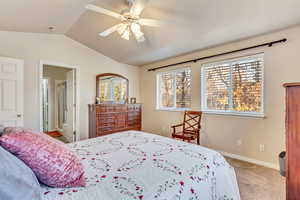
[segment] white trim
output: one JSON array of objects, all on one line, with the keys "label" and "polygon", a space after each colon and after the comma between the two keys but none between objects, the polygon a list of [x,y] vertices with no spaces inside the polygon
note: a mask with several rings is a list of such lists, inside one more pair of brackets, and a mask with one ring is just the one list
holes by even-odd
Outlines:
[{"label": "white trim", "polygon": [[226,111],[218,111],[206,110],[201,111],[205,114],[223,115],[236,116],[246,117],[259,118],[265,118],[265,115],[262,113],[256,113],[246,112],[242,112]]},{"label": "white trim", "polygon": [[[48,89],[47,87],[48,102],[47,102],[48,104],[47,109],[48,107],[48,112],[47,110],[48,116],[48,131],[50,130],[49,128],[49,124],[52,124],[52,121],[50,111],[52,108],[51,104],[49,102],[50,99],[49,99],[51,95],[51,88],[52,90],[51,86],[50,82],[51,84],[51,78],[47,77],[44,77],[42,78],[47,80],[47,85]],[[54,128],[56,127],[51,127]]]},{"label": "white trim", "polygon": [[[61,83],[66,82],[66,80],[54,80],[54,97],[55,95],[54,99],[55,113],[54,111],[55,119],[55,127],[56,129],[60,129],[58,123],[59,125],[58,120],[58,102],[57,89],[57,85]],[[61,130],[63,130],[62,128]]]},{"label": "white trim", "polygon": [[279,165],[263,161],[258,160],[235,154],[233,154],[225,152],[220,151],[220,153],[224,156],[235,159],[251,163],[265,167],[277,170],[279,171]]},{"label": "white trim", "polygon": [[42,100],[42,86],[41,81],[43,78],[43,69],[44,65],[49,65],[57,67],[67,68],[74,69],[76,73],[76,85],[75,83],[76,91],[76,129],[76,136],[75,140],[78,141],[80,140],[80,120],[79,122],[80,116],[80,91],[80,78],[79,80],[80,74],[80,67],[62,63],[57,62],[53,61],[40,60],[38,68],[39,68],[38,78],[39,92],[40,115],[40,130],[42,133],[43,129],[43,125]]},{"label": "white trim", "polygon": [[164,111],[177,112],[181,112],[191,110],[191,108],[156,108],[157,111]]},{"label": "white trim", "polygon": [[[217,62],[208,63],[202,64],[201,69],[201,92],[200,90],[201,98],[201,110],[206,113],[211,114],[230,115],[254,117],[263,118],[265,117],[265,112],[264,107],[265,103],[264,94],[265,96],[264,83],[264,53],[259,53],[261,54],[249,55],[251,56],[246,56],[230,59],[225,60]],[[261,101],[262,103],[260,112],[240,112],[231,110],[225,111],[227,110],[211,110],[207,109],[206,94],[206,89],[205,89],[207,81],[206,79],[205,68],[217,65],[221,65],[228,64],[230,67],[230,84],[232,81],[232,66],[236,63],[247,60],[251,60],[253,59],[258,59],[262,61],[262,77],[261,82],[262,86],[261,91]],[[229,95],[229,101],[230,109],[232,106],[232,88],[230,88]]]}]

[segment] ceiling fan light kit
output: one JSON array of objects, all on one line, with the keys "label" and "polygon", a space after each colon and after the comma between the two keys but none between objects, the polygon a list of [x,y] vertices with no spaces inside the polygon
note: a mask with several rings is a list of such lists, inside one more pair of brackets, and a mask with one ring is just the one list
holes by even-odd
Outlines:
[{"label": "ceiling fan light kit", "polygon": [[100,13],[105,14],[118,19],[121,20],[121,23],[114,26],[110,28],[99,34],[100,36],[105,37],[116,31],[118,32],[123,39],[128,40],[130,39],[131,32],[134,35],[135,39],[139,42],[144,42],[145,40],[145,36],[141,29],[141,26],[159,27],[160,26],[160,22],[156,20],[150,19],[142,19],[139,17],[145,6],[148,0],[127,0],[128,3],[130,7],[130,9],[123,10],[120,14],[113,12],[97,6],[90,4],[86,5],[86,9],[96,12]]},{"label": "ceiling fan light kit", "polygon": [[130,31],[128,27],[124,32],[121,37],[126,40],[129,40],[130,38]]}]

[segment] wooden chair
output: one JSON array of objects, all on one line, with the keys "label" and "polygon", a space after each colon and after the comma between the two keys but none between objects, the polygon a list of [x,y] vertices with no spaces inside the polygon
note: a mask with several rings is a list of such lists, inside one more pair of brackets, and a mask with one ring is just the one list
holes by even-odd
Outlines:
[{"label": "wooden chair", "polygon": [[[184,140],[182,141],[186,141],[190,142],[193,140],[197,139],[197,143],[199,146],[200,142],[200,132],[201,124],[200,126],[201,120],[202,112],[196,111],[185,111],[184,115],[184,119],[182,124],[180,124],[172,126],[170,127],[173,129],[172,138],[178,138]],[[177,127],[182,127],[182,130],[178,132],[176,132],[176,128],[179,128]]]}]

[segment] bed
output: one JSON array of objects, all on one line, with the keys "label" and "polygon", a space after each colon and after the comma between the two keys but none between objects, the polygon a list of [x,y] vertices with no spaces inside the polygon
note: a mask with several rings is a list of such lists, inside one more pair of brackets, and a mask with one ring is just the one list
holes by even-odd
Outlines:
[{"label": "bed", "polygon": [[180,200],[240,200],[239,191],[234,170],[219,153],[204,147],[175,140],[164,137],[143,132],[133,131],[128,131],[73,143],[68,145],[80,158],[85,168],[87,186],[83,188],[69,188],[61,189],[42,186],[42,192],[43,200]]}]

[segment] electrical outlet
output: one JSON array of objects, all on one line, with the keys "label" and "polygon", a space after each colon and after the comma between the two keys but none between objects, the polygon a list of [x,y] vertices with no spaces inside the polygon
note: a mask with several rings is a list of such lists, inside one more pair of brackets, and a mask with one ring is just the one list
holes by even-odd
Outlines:
[{"label": "electrical outlet", "polygon": [[240,146],[242,145],[242,140],[240,139],[237,140],[237,145]]},{"label": "electrical outlet", "polygon": [[265,145],[264,144],[260,144],[259,146],[259,150],[260,152],[264,152],[265,150]]}]

